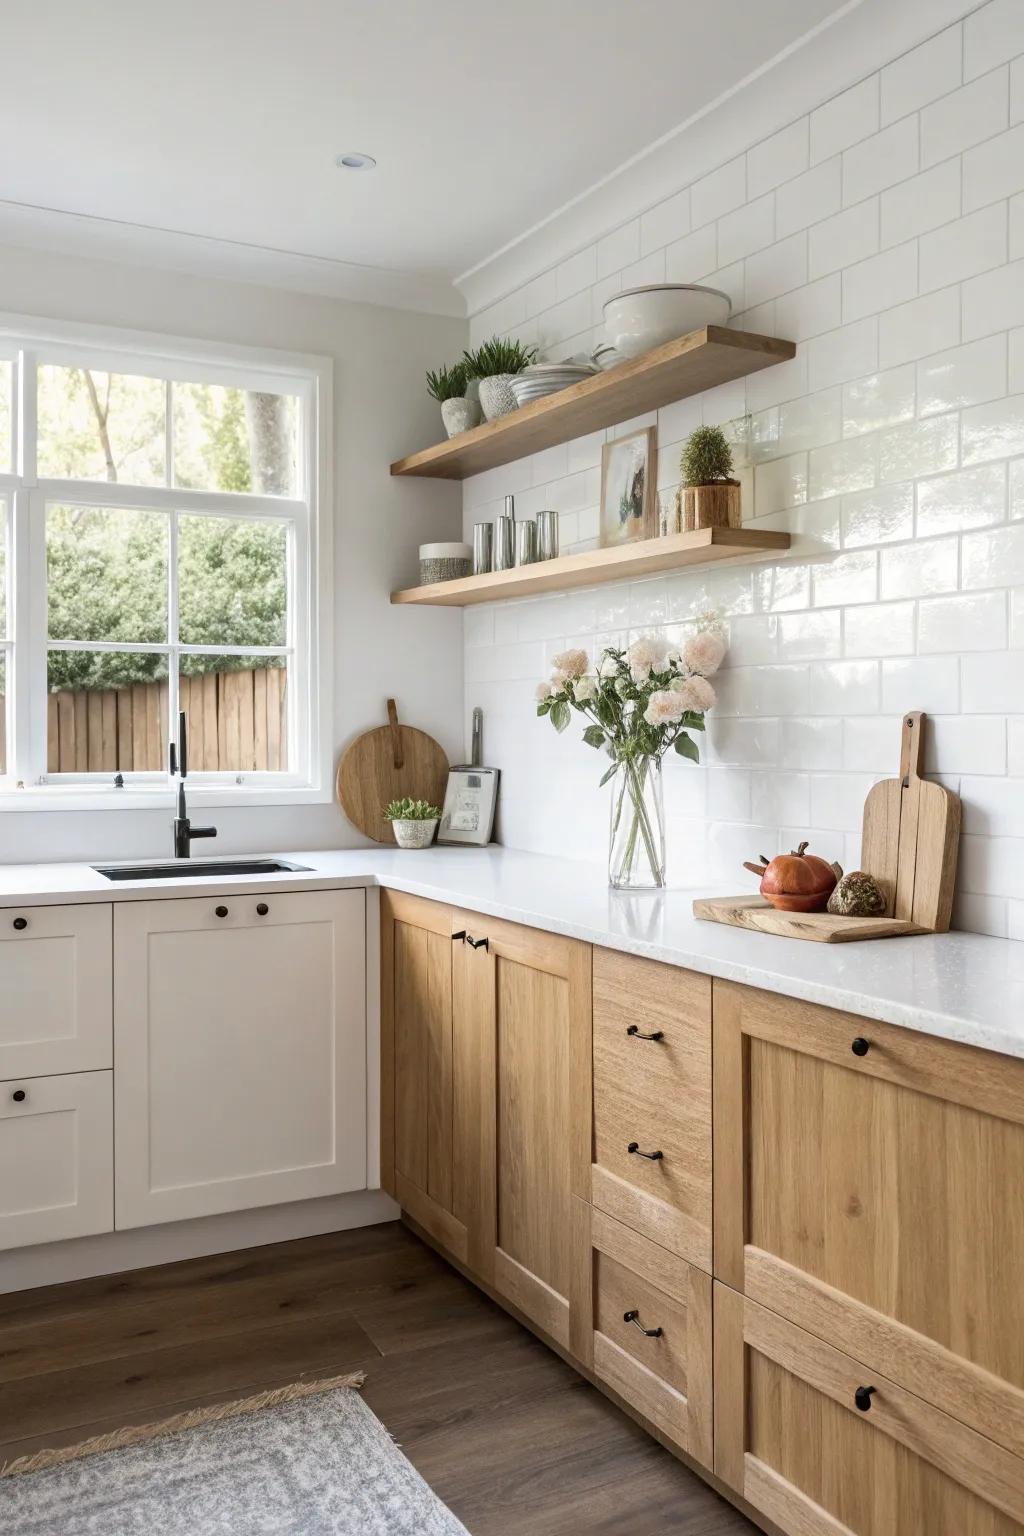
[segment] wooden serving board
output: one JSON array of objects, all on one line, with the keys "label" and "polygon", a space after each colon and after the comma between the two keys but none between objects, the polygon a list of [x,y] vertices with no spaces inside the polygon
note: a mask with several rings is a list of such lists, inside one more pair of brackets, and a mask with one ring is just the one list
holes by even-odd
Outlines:
[{"label": "wooden serving board", "polygon": [[825,943],[837,943],[924,933],[930,931],[909,921],[883,917],[844,917],[823,913],[795,913],[778,911],[758,894],[732,897],[698,899],[692,904],[695,917],[761,932]]},{"label": "wooden serving board", "polygon": [[388,725],[362,734],[353,741],[342,756],[337,772],[337,797],[346,816],[357,828],[380,843],[395,844],[391,823],[383,819],[383,810],[392,800],[406,798],[427,800],[440,807],[443,803],[449,767],[447,756],[437,742],[425,732],[399,723],[395,701],[387,699]]}]

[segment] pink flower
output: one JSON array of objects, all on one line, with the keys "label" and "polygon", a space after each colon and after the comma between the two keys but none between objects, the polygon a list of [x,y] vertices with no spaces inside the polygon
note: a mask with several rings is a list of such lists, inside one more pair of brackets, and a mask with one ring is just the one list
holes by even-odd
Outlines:
[{"label": "pink flower", "polygon": [[580,677],[588,671],[589,659],[586,651],[579,649],[571,649],[554,656],[552,664],[556,673],[560,675],[560,681]]},{"label": "pink flower", "polygon": [[683,658],[688,668],[693,672],[705,677],[712,675],[718,670],[726,651],[726,642],[724,637],[719,631],[709,630],[697,634],[687,641],[683,651]]},{"label": "pink flower", "polygon": [[681,694],[670,690],[659,690],[651,695],[644,713],[644,718],[652,727],[679,722],[686,707]]},{"label": "pink flower", "polygon": [[714,688],[704,677],[695,676],[682,681],[673,696],[681,701],[682,708],[702,713],[712,708],[716,700]]},{"label": "pink flower", "polygon": [[668,648],[667,643],[653,636],[643,636],[632,642],[627,649],[626,656],[634,683],[641,684],[646,681],[652,671],[663,669]]},{"label": "pink flower", "polygon": [[554,694],[556,690],[550,682],[542,682],[537,685],[535,695],[538,702],[543,702]]}]

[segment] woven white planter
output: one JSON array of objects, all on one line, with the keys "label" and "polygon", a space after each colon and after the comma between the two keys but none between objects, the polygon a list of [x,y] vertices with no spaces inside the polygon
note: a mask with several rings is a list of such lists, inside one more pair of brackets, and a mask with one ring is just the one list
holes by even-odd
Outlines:
[{"label": "woven white planter", "polygon": [[401,848],[410,849],[422,849],[431,846],[438,823],[437,819],[429,820],[413,820],[395,819],[392,823],[396,844]]}]

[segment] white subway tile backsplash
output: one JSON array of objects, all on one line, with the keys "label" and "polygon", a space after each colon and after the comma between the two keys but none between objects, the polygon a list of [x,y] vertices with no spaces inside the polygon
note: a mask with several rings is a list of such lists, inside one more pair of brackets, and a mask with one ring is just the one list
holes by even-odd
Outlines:
[{"label": "white subway tile backsplash", "polygon": [[754,473],[755,508],[758,517],[806,502],[808,494],[808,477],[807,454],[802,453],[756,466]]},{"label": "white subway tile backsplash", "polygon": [[1022,168],[1024,161],[1024,123],[968,151],[963,158],[963,187],[965,210],[978,209],[987,204],[1015,194],[1021,190]]},{"label": "white subway tile backsplash", "polygon": [[691,230],[690,203],[690,192],[688,187],[659,203],[642,215],[640,221],[640,255],[645,255],[660,249],[689,234]]},{"label": "white subway tile backsplash", "polygon": [[848,658],[888,657],[913,654],[915,650],[915,604],[911,601],[878,603],[851,608],[843,613],[843,654]]},{"label": "white subway tile backsplash", "polygon": [[881,122],[885,125],[958,88],[961,84],[963,52],[962,29],[959,23],[944,30],[896,60],[881,70]]},{"label": "white subway tile backsplash", "polygon": [[751,813],[751,787],[752,775],[748,769],[720,767],[710,767],[707,771],[707,788],[706,805],[708,815],[724,821],[749,821]]},{"label": "white subway tile backsplash", "polygon": [[961,162],[955,157],[883,192],[880,198],[880,239],[883,248],[908,240],[959,217],[961,212]]},{"label": "white subway tile backsplash", "polygon": [[926,773],[946,772],[952,774],[1002,774],[1006,772],[1007,758],[1005,721],[1000,718],[932,715],[929,721],[929,728],[925,733],[924,769]]},{"label": "white subway tile backsplash", "polygon": [[784,661],[810,660],[840,656],[842,652],[840,612],[836,609],[831,611],[786,614],[779,617],[779,656]]},{"label": "white subway tile backsplash", "polygon": [[[1006,720],[1007,738],[1007,772],[1024,778],[1024,716]],[[977,721],[971,720],[965,723],[972,727]]]},{"label": "white subway tile backsplash", "polygon": [[810,114],[810,159],[812,166],[842,151],[875,133],[880,123],[879,90],[879,75],[876,73],[838,95]]},{"label": "white subway tile backsplash", "polygon": [[664,250],[657,250],[646,255],[622,269],[621,276],[622,289],[626,290],[636,287],[659,284],[666,281],[666,254]]},{"label": "white subway tile backsplash", "polygon": [[884,713],[894,714],[920,708],[928,713],[956,713],[961,705],[958,663],[956,657],[934,656],[928,657],[886,659],[881,662],[881,708]]},{"label": "white subway tile backsplash", "polygon": [[798,232],[746,259],[746,305],[755,305],[800,287],[807,281],[807,235],[803,232]]},{"label": "white subway tile backsplash", "polygon": [[752,813],[754,821],[766,826],[792,824],[799,826],[807,826],[810,813],[810,777],[805,773],[777,772],[754,775],[752,787]]},{"label": "white subway tile backsplash", "polygon": [[1005,337],[997,334],[933,356],[919,363],[917,369],[918,411],[923,416],[984,402],[1005,394],[1007,387],[1007,350]]},{"label": "white subway tile backsplash", "polygon": [[988,273],[963,284],[963,341],[998,332],[1008,327],[1024,324],[1024,260],[1015,260],[1000,269]]},{"label": "white subway tile backsplash", "polygon": [[787,401],[778,407],[778,452],[784,454],[836,441],[841,435],[842,398],[840,388],[836,386],[799,399]]},{"label": "white subway tile backsplash", "polygon": [[879,198],[876,196],[814,224],[808,231],[808,271],[812,279],[843,268],[849,263],[865,258],[878,251],[880,243],[879,222]]},{"label": "white subway tile backsplash", "polygon": [[891,309],[879,317],[878,348],[878,363],[884,368],[926,356],[944,348],[952,347],[960,342],[960,290],[954,286],[942,291],[930,294]]},{"label": "white subway tile backsplash", "polygon": [[843,206],[856,204],[885,188],[914,175],[919,167],[918,126],[916,118],[911,116],[894,123],[872,137],[846,150],[843,155]]},{"label": "white subway tile backsplash", "polygon": [[962,710],[966,714],[1024,714],[1024,672],[1019,655],[1011,651],[999,651],[985,654],[979,653],[964,656],[961,661],[963,696]]},{"label": "white subway tile backsplash", "polygon": [[[1016,523],[1007,526],[993,528],[963,535],[961,545],[961,586],[966,590],[1024,584],[1024,525]],[[1002,642],[993,642],[992,649],[999,643],[1005,644],[1005,634]],[[1002,602],[1004,595],[1001,591],[998,595]]]},{"label": "white subway tile backsplash", "polygon": [[809,123],[807,117],[803,117],[753,147],[747,154],[747,197],[753,199],[804,172],[809,165]]},{"label": "white subway tile backsplash", "polygon": [[963,832],[970,835],[997,836],[1024,838],[1024,778],[998,778],[986,775],[982,768],[978,777],[968,776],[961,781],[960,791],[963,802]]},{"label": "white subway tile backsplash", "polygon": [[920,286],[922,293],[942,288],[998,266],[1006,261],[1008,252],[1007,210],[1004,202],[967,215],[920,237]]},{"label": "white subway tile backsplash", "polygon": [[880,699],[879,663],[875,661],[858,660],[811,663],[810,668],[810,707],[813,714],[823,716],[845,716],[877,713]]},{"label": "white subway tile backsplash", "polygon": [[1007,609],[1005,592],[964,594],[920,601],[918,613],[918,651],[923,654],[986,650],[1005,646],[1007,639]]},{"label": "white subway tile backsplash", "polygon": [[917,532],[920,538],[972,529],[1004,521],[1008,496],[1005,464],[992,464],[978,468],[959,471],[921,480],[917,484]]},{"label": "white subway tile backsplash", "polygon": [[890,426],[912,417],[915,410],[915,372],[913,366],[909,365],[868,376],[843,385],[843,434],[848,437]]},{"label": "white subway tile backsplash", "polygon": [[911,545],[899,545],[880,551],[880,596],[884,599],[927,596],[937,593],[955,591],[957,587],[959,550],[957,538],[918,540]]},{"label": "white subway tile backsplash", "polygon": [[775,238],[775,198],[770,193],[720,218],[718,222],[718,262],[726,266],[772,244]]},{"label": "white subway tile backsplash", "polygon": [[1024,11],[1017,0],[992,0],[970,14],[964,22],[964,77],[970,80],[1012,57],[1024,53]]},{"label": "white subway tile backsplash", "polygon": [[876,551],[864,549],[838,554],[829,560],[815,565],[812,570],[813,601],[816,607],[839,605],[875,604],[878,594],[878,557]]},{"label": "white subway tile backsplash", "polygon": [[961,837],[958,870],[958,883],[962,893],[980,893],[992,896],[1004,896],[1017,899],[1024,897],[1024,840],[1006,837],[978,837],[969,835]]},{"label": "white subway tile backsplash", "polygon": [[1008,72],[1002,68],[996,73],[974,81],[947,95],[921,112],[920,123],[922,166],[927,167],[959,153],[1003,130],[1008,123]]},{"label": "white subway tile backsplash", "polygon": [[1024,327],[1019,327],[1008,334],[1008,392],[1017,394],[1024,393]]},{"label": "white subway tile backsplash", "polygon": [[1024,453],[1024,395],[1016,395],[965,410],[962,417],[963,443],[963,463],[968,464]]},{"label": "white subway tile backsplash", "polygon": [[841,206],[841,157],[836,155],[776,188],[775,200],[777,237],[781,238],[817,223],[838,212]]},{"label": "white subway tile backsplash", "polygon": [[809,457],[808,495],[812,501],[857,491],[873,486],[878,478],[878,439],[872,436],[866,436],[811,450]]},{"label": "white subway tile backsplash", "polygon": [[808,354],[806,345],[800,345],[793,360],[776,365],[750,376],[746,382],[746,394],[747,408],[751,411],[758,411],[779,403],[792,401],[806,394],[808,389]]},{"label": "white subway tile backsplash", "polygon": [[596,247],[589,246],[561,263],[555,270],[557,301],[567,299],[594,284],[597,279],[597,270]]},{"label": "white subway tile backsplash", "polygon": [[[816,774],[811,781],[811,800],[810,825],[816,828],[859,831],[862,825],[864,802],[873,783],[872,777],[860,774]],[[815,851],[821,852],[822,839],[816,839],[813,845]]]},{"label": "white subway tile backsplash", "polygon": [[633,219],[600,239],[597,244],[597,274],[598,280],[624,267],[640,257],[640,224],[638,219]]},{"label": "white subway tile backsplash", "polygon": [[843,298],[843,321],[849,322],[902,303],[916,296],[918,284],[918,254],[916,242],[912,241],[883,252],[845,269],[842,276]]},{"label": "white subway tile backsplash", "polygon": [[691,189],[691,214],[693,227],[697,228],[738,207],[746,201],[746,156],[739,156],[695,183]]},{"label": "white subway tile backsplash", "polygon": [[676,241],[667,247],[665,254],[666,262],[665,266],[666,282],[696,282],[705,278],[718,267],[717,248],[717,225],[709,224],[686,237]]},{"label": "white subway tile backsplash", "polygon": [[954,414],[906,423],[883,432],[879,441],[879,473],[882,481],[910,479],[939,472],[956,466],[958,453],[958,420]]},{"label": "white subway tile backsplash", "polygon": [[842,520],[843,542],[845,548],[865,547],[912,539],[914,530],[914,488],[911,483],[876,486],[857,493],[844,495],[842,505]]},{"label": "white subway tile backsplash", "polygon": [[877,368],[879,359],[879,343],[878,322],[875,317],[869,317],[811,339],[807,344],[809,386],[814,391],[828,388],[871,372]]},{"label": "white subway tile backsplash", "polygon": [[833,769],[842,766],[842,721],[834,718],[787,718],[780,725],[778,762],[780,767],[800,770]]},{"label": "white subway tile backsplash", "polygon": [[1018,520],[1024,519],[1024,458],[1016,461],[1009,466],[1009,509],[1011,519]]},{"label": "white subway tile backsplash", "polygon": [[1010,119],[1012,125],[1024,120],[1024,54],[1013,61],[1010,67]]},{"label": "white subway tile backsplash", "polygon": [[775,302],[775,314],[778,334],[790,340],[800,342],[838,327],[842,320],[842,285],[840,273],[834,273],[798,288],[777,298]]}]

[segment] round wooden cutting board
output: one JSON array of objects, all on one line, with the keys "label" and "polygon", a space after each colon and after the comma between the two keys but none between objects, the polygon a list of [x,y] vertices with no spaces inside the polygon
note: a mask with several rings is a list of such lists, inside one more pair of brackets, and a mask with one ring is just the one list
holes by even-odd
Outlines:
[{"label": "round wooden cutting board", "polygon": [[336,782],[337,798],[346,816],[354,826],[378,842],[394,845],[391,824],[383,818],[382,811],[392,800],[406,797],[429,801],[441,808],[446,787],[449,764],[446,754],[437,742],[425,732],[399,723],[395,701],[387,701],[388,725],[364,733],[354,740],[344,752],[339,763]]}]

